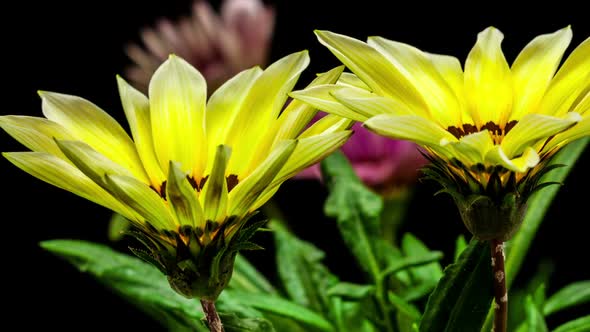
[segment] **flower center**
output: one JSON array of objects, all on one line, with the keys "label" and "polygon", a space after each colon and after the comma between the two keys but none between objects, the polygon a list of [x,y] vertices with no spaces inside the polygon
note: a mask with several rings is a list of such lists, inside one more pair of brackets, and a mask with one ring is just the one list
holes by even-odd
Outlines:
[{"label": "flower center", "polygon": [[502,126],[498,125],[491,121],[487,122],[486,124],[479,128],[472,124],[464,124],[460,127],[452,126],[447,127],[447,131],[453,135],[458,139],[462,137],[467,135],[485,130],[489,131],[494,142],[494,144],[499,144],[507,133],[517,124],[517,120],[513,120]]}]

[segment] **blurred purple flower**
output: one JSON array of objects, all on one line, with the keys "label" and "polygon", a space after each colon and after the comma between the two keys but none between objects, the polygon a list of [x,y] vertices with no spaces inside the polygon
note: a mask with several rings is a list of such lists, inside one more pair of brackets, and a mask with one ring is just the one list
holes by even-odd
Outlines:
[{"label": "blurred purple flower", "polygon": [[225,81],[244,69],[257,65],[263,67],[267,64],[275,20],[275,10],[260,0],[223,0],[220,7],[220,13],[216,13],[210,4],[203,0],[196,0],[193,4],[191,16],[179,18],[176,22],[166,18],[160,18],[154,27],[147,27],[140,30],[140,36],[144,46],[133,43],[128,44],[125,51],[133,63],[125,71],[125,75],[137,88],[147,92],[150,78],[161,63],[165,61],[172,52],[190,63],[200,71],[206,79],[210,94]]},{"label": "blurred purple flower", "polygon": [[[412,142],[392,139],[377,135],[362,127],[362,124],[357,122],[353,126],[354,134],[341,149],[350,161],[357,175],[365,184],[384,197],[390,197],[414,184],[418,178],[418,171],[427,161],[419,151],[419,147]],[[296,178],[303,179],[321,179],[321,173],[319,164],[315,164],[299,173]],[[314,120],[321,118],[326,113],[319,113]]]}]

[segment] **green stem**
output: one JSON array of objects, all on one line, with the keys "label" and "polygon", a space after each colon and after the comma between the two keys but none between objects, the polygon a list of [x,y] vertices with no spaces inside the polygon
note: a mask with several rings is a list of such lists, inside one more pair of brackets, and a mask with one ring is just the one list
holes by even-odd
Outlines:
[{"label": "green stem", "polygon": [[208,325],[211,332],[225,332],[219,316],[216,310],[214,302],[209,300],[201,299],[200,301],[207,320]]}]

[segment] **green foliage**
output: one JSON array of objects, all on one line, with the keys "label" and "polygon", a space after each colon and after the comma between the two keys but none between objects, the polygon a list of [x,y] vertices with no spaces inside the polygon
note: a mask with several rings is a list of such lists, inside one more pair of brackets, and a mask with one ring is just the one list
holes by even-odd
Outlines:
[{"label": "green foliage", "polygon": [[485,320],[489,304],[493,296],[492,287],[492,271],[490,263],[491,257],[488,243],[478,241],[474,239],[463,252],[457,261],[445,268],[442,278],[430,296],[420,324],[420,332],[459,331],[474,331],[481,327]]},{"label": "green foliage", "polygon": [[[267,223],[275,239],[277,282],[272,282],[246,259],[238,254],[229,286],[220,295],[216,304],[227,332],[239,331],[340,332],[385,332],[476,331],[486,327],[484,323],[492,298],[492,276],[488,243],[472,240],[468,244],[463,236],[457,237],[452,265],[443,268],[440,263],[444,253],[429,248],[417,237],[407,232],[393,238],[383,235],[384,223],[398,215],[397,204],[384,205],[382,198],[363,185],[356,176],[347,159],[340,153],[334,153],[322,162],[322,173],[330,191],[324,207],[326,216],[335,222],[343,240],[358,266],[365,273],[362,282],[353,283],[344,276],[335,275],[324,263],[326,254],[316,246],[292,233],[284,222],[277,219]],[[69,261],[81,271],[91,275],[171,331],[207,331],[198,301],[186,299],[171,289],[167,279],[157,268],[135,257],[115,251],[103,245],[73,240],[53,240],[40,243],[43,248]],[[514,331],[548,331],[545,319],[548,315],[590,302],[590,280],[576,282],[547,297],[545,293],[552,269],[540,269],[527,288],[512,291],[510,315],[521,319],[510,321]],[[550,186],[533,194],[522,231],[509,243],[507,259],[507,281],[511,282],[520,267],[530,244],[549,204],[556,194],[557,186]],[[582,140],[566,147],[552,162],[572,165],[588,141]],[[585,316],[559,326],[557,332],[586,332],[590,326],[590,316]],[[561,166],[544,175],[541,182],[563,181],[569,169]],[[260,225],[244,230],[242,235],[251,237]]]}]

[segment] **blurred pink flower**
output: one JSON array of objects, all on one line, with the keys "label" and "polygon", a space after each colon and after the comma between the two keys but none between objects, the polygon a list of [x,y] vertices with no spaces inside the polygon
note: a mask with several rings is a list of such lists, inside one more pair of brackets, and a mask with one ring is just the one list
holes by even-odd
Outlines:
[{"label": "blurred pink flower", "polygon": [[[348,157],[357,175],[365,184],[384,197],[390,197],[414,184],[418,178],[418,170],[428,162],[419,151],[419,147],[412,142],[392,139],[377,135],[362,127],[362,124],[357,122],[353,126],[354,133],[345,145],[341,148],[343,153]],[[319,164],[315,164],[299,173],[296,178],[303,179],[321,179],[321,173]],[[318,113],[314,121],[325,115],[325,113]]]},{"label": "blurred pink flower", "polygon": [[210,4],[203,0],[197,0],[193,3],[191,16],[181,18],[175,22],[163,17],[153,27],[147,27],[140,30],[140,36],[144,46],[133,43],[128,44],[125,51],[133,63],[125,71],[126,78],[142,91],[147,91],[149,80],[156,68],[173,53],[183,58],[197,68],[206,77],[208,88],[210,93],[241,70],[257,65],[263,67],[267,64],[275,20],[275,10],[260,0],[222,0],[220,13],[216,13]]}]

